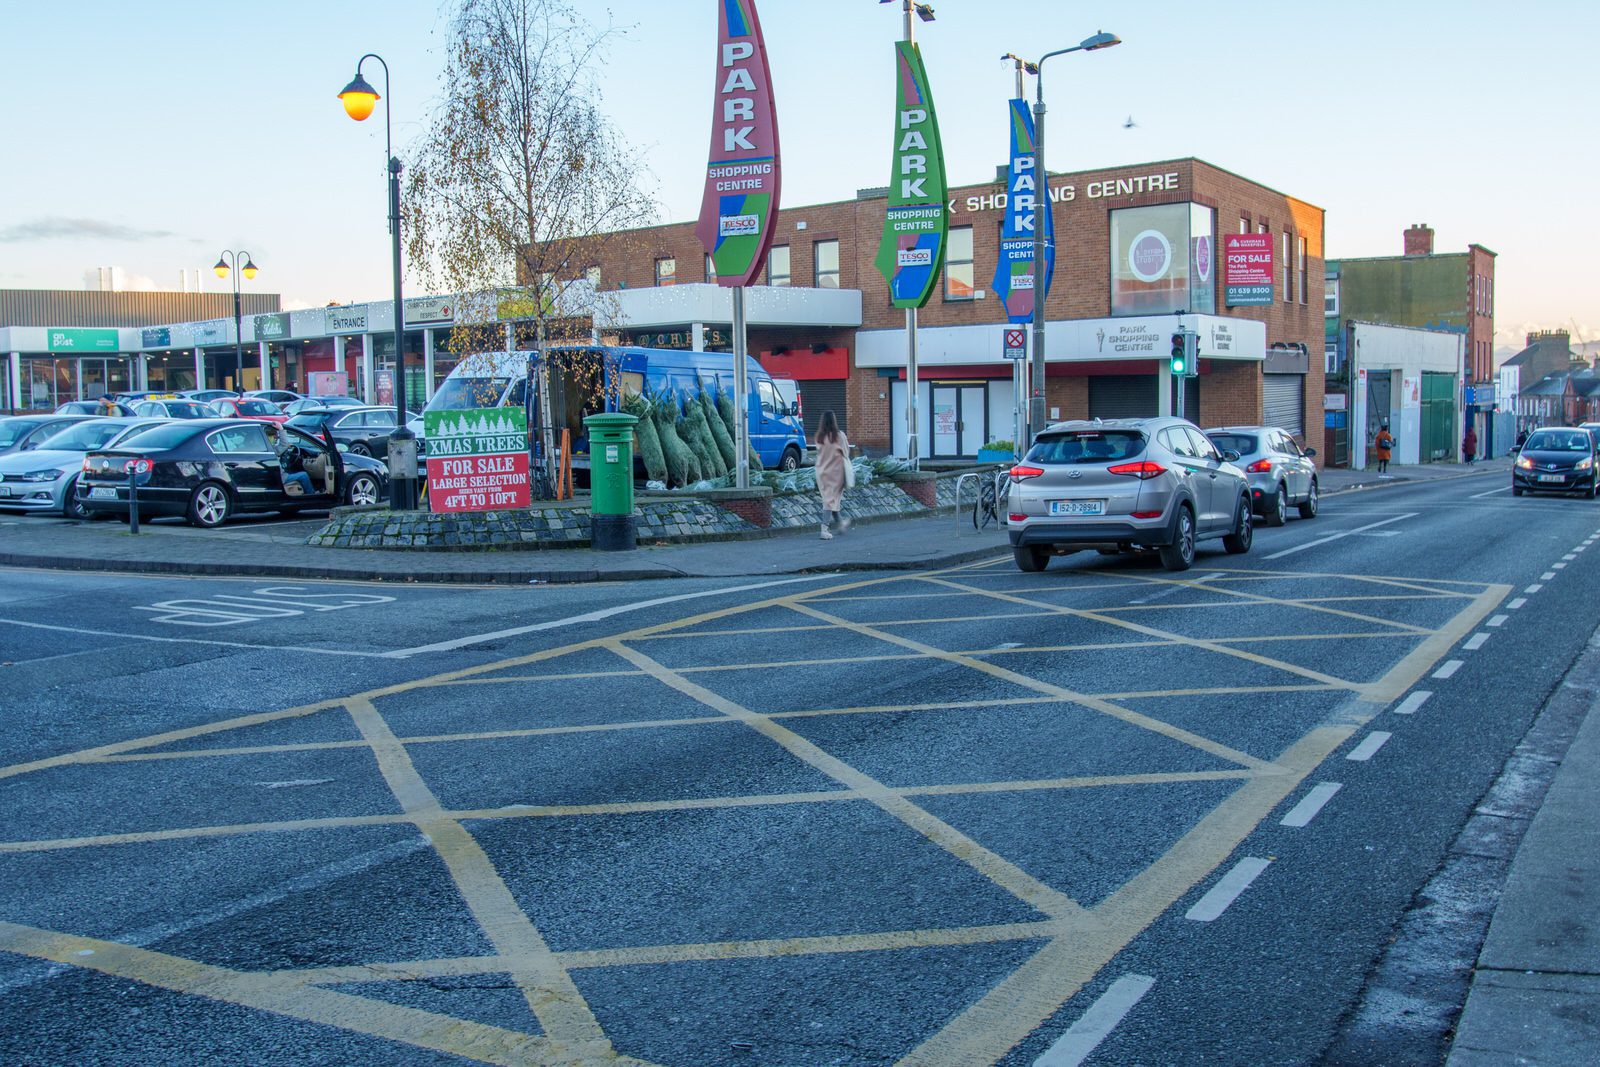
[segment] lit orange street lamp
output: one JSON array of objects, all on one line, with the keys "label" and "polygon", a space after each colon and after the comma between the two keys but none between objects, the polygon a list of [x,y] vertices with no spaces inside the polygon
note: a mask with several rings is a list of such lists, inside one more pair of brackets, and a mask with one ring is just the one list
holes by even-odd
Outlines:
[{"label": "lit orange street lamp", "polygon": [[[244,265],[238,270],[246,280],[253,280],[259,272],[248,251],[224,250],[213,270],[218,278],[227,280],[234,266],[242,259]],[[233,288],[235,319],[236,356],[235,377],[236,386],[242,383],[243,374],[241,301],[239,280],[236,276],[233,280]],[[261,388],[271,388],[271,381],[264,381]],[[204,389],[205,383],[196,383]]]}]

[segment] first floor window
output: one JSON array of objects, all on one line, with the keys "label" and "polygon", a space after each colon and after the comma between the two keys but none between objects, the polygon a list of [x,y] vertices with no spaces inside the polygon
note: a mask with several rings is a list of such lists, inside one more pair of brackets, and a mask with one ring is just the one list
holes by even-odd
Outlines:
[{"label": "first floor window", "polygon": [[974,300],[976,295],[974,259],[973,230],[971,226],[949,228],[946,258],[944,293],[945,300]]},{"label": "first floor window", "polygon": [[776,287],[786,287],[791,285],[791,262],[789,246],[773,246],[769,252],[768,271],[768,285]]},{"label": "first floor window", "polygon": [[815,276],[814,287],[837,289],[840,284],[839,243],[837,239],[818,241],[814,244]]},{"label": "first floor window", "polygon": [[660,286],[670,286],[675,284],[676,261],[674,257],[656,258],[655,265],[655,285]]},{"label": "first floor window", "polygon": [[715,263],[713,257],[707,253],[704,258],[704,275],[706,283],[716,283],[718,279],[718,275]]}]

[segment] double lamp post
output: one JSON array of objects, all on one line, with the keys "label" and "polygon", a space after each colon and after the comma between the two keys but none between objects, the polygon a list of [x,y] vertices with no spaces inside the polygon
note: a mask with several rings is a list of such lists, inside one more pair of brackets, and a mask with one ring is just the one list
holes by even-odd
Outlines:
[{"label": "double lamp post", "polygon": [[[218,278],[227,279],[232,275],[233,302],[235,325],[235,348],[236,362],[234,372],[234,385],[239,392],[243,392],[242,318],[240,286],[240,275],[247,280],[254,280],[259,270],[248,251],[223,250],[213,269]],[[273,383],[264,376],[259,388],[270,389]],[[197,387],[205,388],[206,382],[197,382]],[[239,265],[241,259],[244,265]]]}]

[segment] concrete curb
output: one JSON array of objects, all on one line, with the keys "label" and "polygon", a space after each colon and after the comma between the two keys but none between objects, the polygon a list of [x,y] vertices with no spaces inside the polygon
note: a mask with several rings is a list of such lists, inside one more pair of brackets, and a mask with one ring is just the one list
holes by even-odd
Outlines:
[{"label": "concrete curb", "polygon": [[1473,471],[1427,478],[1399,478],[1383,481],[1365,482],[1326,491],[1321,494],[1323,498],[1352,493],[1403,486],[1417,486],[1483,476],[1499,472],[1498,467],[1477,471]]}]

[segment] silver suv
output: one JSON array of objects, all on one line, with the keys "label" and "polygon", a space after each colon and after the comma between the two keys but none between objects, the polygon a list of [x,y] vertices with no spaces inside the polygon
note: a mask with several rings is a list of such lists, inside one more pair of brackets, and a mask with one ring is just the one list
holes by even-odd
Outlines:
[{"label": "silver suv", "polygon": [[1239,426],[1206,430],[1207,436],[1219,450],[1239,453],[1237,465],[1243,469],[1249,481],[1254,508],[1269,526],[1283,526],[1290,504],[1297,506],[1301,518],[1315,518],[1320,503],[1314,448],[1301,449],[1289,433],[1277,427],[1255,426]]},{"label": "silver suv", "polygon": [[1248,553],[1253,539],[1252,511],[1245,475],[1229,461],[1237,455],[1219,452],[1197,427],[1176,417],[1130,420],[1056,423],[1041,434],[1022,461],[1010,470],[1008,530],[1017,566],[1024,571],[1044,570],[1051,556],[1093,547],[1107,553],[1140,549],[1158,549],[1163,566],[1176,571],[1187,570],[1194,561],[1197,541],[1220,537],[1229,553]]}]

